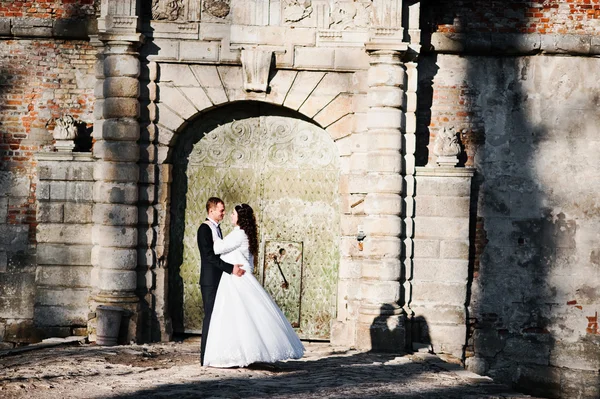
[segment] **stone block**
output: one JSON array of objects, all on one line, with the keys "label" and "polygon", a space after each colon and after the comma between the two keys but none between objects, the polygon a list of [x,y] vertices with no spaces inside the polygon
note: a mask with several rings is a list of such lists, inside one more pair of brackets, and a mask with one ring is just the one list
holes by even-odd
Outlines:
[{"label": "stone block", "polygon": [[593,399],[600,398],[600,371],[575,370],[571,370],[567,368],[561,368],[561,397],[566,398],[578,398]]},{"label": "stone block", "polygon": [[267,101],[276,104],[282,104],[286,97],[298,73],[299,72],[294,71],[282,70],[276,70],[274,75],[271,79],[269,83],[269,91],[267,94]]},{"label": "stone block", "polygon": [[103,79],[103,98],[107,99],[113,97],[134,98],[138,98],[140,95],[140,84],[138,78],[126,77],[111,77]]},{"label": "stone block", "polygon": [[133,227],[115,226],[106,226],[94,225],[92,231],[92,240],[95,245],[99,245],[105,247],[125,248],[137,246],[138,239],[137,234],[137,228]]},{"label": "stone block", "polygon": [[462,306],[465,304],[467,291],[467,287],[465,283],[428,282],[418,280],[414,279],[412,283],[412,303],[422,306],[429,304],[442,304],[447,305]]},{"label": "stone block", "polygon": [[106,269],[99,269],[99,276],[98,287],[104,291],[126,291],[133,292],[137,286],[137,271],[125,271]]},{"label": "stone block", "polygon": [[83,19],[57,19],[53,21],[53,28],[52,26],[53,36],[56,37],[74,39],[85,40],[89,39],[89,29],[90,21]]},{"label": "stone block", "polygon": [[215,41],[210,42],[196,41],[181,41],[180,46],[180,59],[183,61],[218,61],[219,51],[219,43]]},{"label": "stone block", "polygon": [[452,197],[470,197],[471,178],[463,177],[441,177],[417,176],[417,185],[416,192],[417,196],[425,196],[429,195],[434,196],[439,196],[442,192],[445,196]]},{"label": "stone block", "polygon": [[25,319],[33,317],[33,307],[35,291],[35,275],[32,273],[6,273],[2,275],[2,284],[0,284],[0,318],[5,319]]},{"label": "stone block", "polygon": [[[78,203],[68,202],[64,204],[64,223],[77,223],[86,224],[92,222],[92,203]],[[91,198],[91,191],[90,189],[89,197]]]},{"label": "stone block", "polygon": [[53,201],[64,201],[66,200],[67,192],[67,182],[63,181],[55,181],[50,184],[50,199]]},{"label": "stone block", "polygon": [[300,47],[299,47],[294,48],[294,67],[300,69],[308,68],[309,69],[333,69],[335,62],[335,50],[331,48]]},{"label": "stone block", "polygon": [[49,244],[40,243],[37,247],[37,259],[39,265],[62,265],[66,266],[71,265],[91,265],[91,246],[87,245],[71,245]]},{"label": "stone block", "polygon": [[597,371],[600,370],[600,349],[598,345],[598,340],[592,336],[583,338],[575,342],[558,341],[553,344],[550,350],[550,364],[556,367],[562,367],[577,370]]},{"label": "stone block", "polygon": [[[397,281],[360,280],[360,291],[363,302],[374,304],[378,304],[397,303],[400,299],[400,283]],[[365,272],[364,267],[363,269],[363,275]]]},{"label": "stone block", "polygon": [[550,351],[552,344],[549,340],[549,336],[539,339],[536,337],[528,338],[516,336],[508,338],[505,345],[503,353],[512,360],[522,364],[549,365]]},{"label": "stone block", "polygon": [[95,181],[93,189],[94,191],[93,196],[95,203],[104,203],[127,204],[135,204],[138,200],[138,187],[136,183],[97,182]]},{"label": "stone block", "polygon": [[81,203],[87,202],[91,202],[93,198],[93,182],[84,181],[86,182],[67,182],[66,189],[66,200]]},{"label": "stone block", "polygon": [[36,293],[36,305],[49,306],[72,307],[86,307],[90,296],[90,289],[75,289],[62,287],[58,288],[40,287]]},{"label": "stone block", "polygon": [[[137,182],[139,178],[139,167],[137,164],[128,162],[114,162],[96,161],[94,164],[94,170],[93,174],[95,180],[111,182],[111,184],[119,182]],[[98,186],[96,181],[94,188],[94,197],[96,200],[96,189]]]},{"label": "stone block", "polygon": [[402,125],[402,113],[400,109],[388,107],[371,107],[367,112],[367,116],[366,120],[368,129],[401,129]]},{"label": "stone block", "polygon": [[140,114],[140,104],[138,98],[130,98],[113,97],[104,99],[102,106],[102,116],[104,119],[133,118],[139,118]]},{"label": "stone block", "polygon": [[137,264],[137,250],[132,248],[123,249],[118,248],[94,246],[92,250],[91,259],[93,265],[101,268],[120,270],[132,270],[136,268]]},{"label": "stone block", "polygon": [[2,224],[6,223],[7,219],[8,211],[8,205],[9,201],[8,198],[4,197],[0,197],[0,224]]},{"label": "stone block", "polygon": [[383,63],[379,63],[369,68],[368,73],[368,80],[369,88],[377,86],[398,87],[402,88],[405,81],[405,71],[399,65],[395,65]]},{"label": "stone block", "polygon": [[[172,82],[173,85],[188,87],[196,87],[201,86],[203,81],[196,78],[198,75],[198,69],[204,70],[208,68],[216,71],[215,67],[209,67],[203,68],[195,65],[191,67],[183,64],[173,64],[161,63],[159,66],[159,73],[158,80],[161,82]],[[212,84],[217,83],[213,81]]]},{"label": "stone block", "polygon": [[133,205],[115,204],[95,204],[94,207],[92,219],[94,223],[112,226],[132,226],[137,224],[137,219],[138,211],[137,206]]},{"label": "stone block", "polygon": [[419,258],[440,258],[440,240],[414,239],[414,251],[413,253],[414,257],[416,263]]},{"label": "stone block", "polygon": [[286,97],[283,105],[287,107],[295,110],[299,109],[318,84],[319,84],[325,75],[325,73],[323,72],[299,71],[293,84]]},{"label": "stone block", "polygon": [[[6,251],[0,251],[0,273],[6,273],[8,264],[8,260],[7,253]],[[1,337],[1,333],[0,335]]]},{"label": "stone block", "polygon": [[361,277],[362,262],[351,258],[342,257],[340,260],[339,269],[339,279],[357,279]]},{"label": "stone block", "polygon": [[322,126],[328,126],[334,122],[340,119],[347,114],[351,112],[353,100],[353,97],[349,94],[341,93],[315,115],[314,120]]},{"label": "stone block", "polygon": [[329,134],[333,141],[337,141],[342,138],[348,136],[352,134],[354,130],[353,129],[355,117],[353,114],[348,114],[326,127],[326,130]]},{"label": "stone block", "polygon": [[175,112],[163,103],[158,103],[157,106],[158,115],[157,119],[157,123],[169,129],[174,132],[180,129],[180,127],[184,124],[185,120]]},{"label": "stone block", "polygon": [[81,224],[55,224],[49,223],[47,224],[39,224],[37,230],[37,239],[38,243],[85,244],[89,244],[91,241],[91,225]]},{"label": "stone block", "polygon": [[546,366],[524,365],[519,365],[517,368],[517,373],[515,381],[515,386],[518,390],[528,394],[548,398],[560,398],[561,388],[561,374],[560,369]]},{"label": "stone block", "polygon": [[96,120],[94,126],[93,136],[97,139],[120,141],[135,141],[139,139],[140,135],[140,126],[136,119],[130,118],[121,118],[119,119],[101,120]]},{"label": "stone block", "polygon": [[202,88],[205,90],[212,103],[216,105],[224,103],[228,101],[219,73],[216,66],[195,65],[191,66],[191,70]]},{"label": "stone block", "polygon": [[422,317],[426,323],[442,325],[444,324],[449,325],[462,326],[466,326],[466,312],[464,306],[451,306],[440,304],[442,305],[428,306],[421,306],[419,305],[411,306],[411,310],[415,313],[416,317]]},{"label": "stone block", "polygon": [[28,232],[29,234],[29,225],[24,225],[0,224],[0,249],[9,249],[14,252],[19,251],[26,251],[29,241]]},{"label": "stone block", "polygon": [[369,214],[380,215],[399,215],[401,211],[402,207],[402,199],[399,195],[393,194],[373,193],[375,194],[368,194],[365,198],[365,208]]},{"label": "stone block", "polygon": [[36,270],[35,282],[40,286],[55,286],[62,287],[67,286],[73,288],[81,288],[90,286],[90,278],[92,267],[90,266],[57,266],[39,266]]},{"label": "stone block", "polygon": [[40,327],[60,326],[83,325],[87,325],[87,315],[89,311],[89,307],[86,302],[76,307],[56,306],[36,306],[34,310],[36,325]]},{"label": "stone block", "polygon": [[444,259],[468,259],[469,255],[469,240],[444,240],[440,242],[440,257]]},{"label": "stone block", "polygon": [[4,18],[0,18],[0,35],[5,36],[10,36],[11,34],[11,18],[10,18],[2,17]]},{"label": "stone block", "polygon": [[187,99],[193,104],[194,108],[200,111],[209,108],[213,105],[205,90],[199,87],[181,87],[180,89]]},{"label": "stone block", "polygon": [[127,54],[114,54],[105,56],[103,66],[103,73],[106,78],[115,77],[130,77],[137,78],[140,73],[140,62],[137,57]]},{"label": "stone block", "polygon": [[[152,39],[153,46],[143,46],[142,49],[141,55],[146,56],[149,60],[164,61],[174,61],[179,59],[179,48],[180,40],[170,40]],[[157,55],[155,49],[160,49],[159,53]]]},{"label": "stone block", "polygon": [[330,72],[325,75],[301,106],[299,111],[305,115],[311,117],[313,117],[341,93],[346,92],[350,84],[351,74],[347,73],[336,73]]},{"label": "stone block", "polygon": [[31,320],[14,320],[7,322],[3,338],[4,341],[16,343],[39,343],[43,338],[43,333],[34,325],[34,321],[30,319]]},{"label": "stone block", "polygon": [[361,277],[369,279],[388,281],[398,281],[401,275],[402,265],[400,259],[387,259],[385,258],[380,260],[372,260],[366,259],[362,261],[361,272]]},{"label": "stone block", "polygon": [[30,178],[26,176],[21,176],[11,172],[0,171],[0,197],[4,196],[17,197],[28,197],[30,189]]},{"label": "stone block", "polygon": [[417,204],[416,211],[419,216],[433,216],[456,217],[468,217],[470,206],[470,198],[468,197],[429,196],[418,195],[416,199]]},{"label": "stone block", "polygon": [[433,217],[425,217],[419,216],[414,218],[415,226],[415,238],[430,239],[436,238],[443,239],[452,239],[463,240],[468,238],[469,228],[469,218]]},{"label": "stone block", "polygon": [[[170,110],[172,110],[183,119],[189,119],[199,111],[196,108],[177,88],[167,85],[160,85],[159,88],[158,98],[159,102],[168,106]],[[161,118],[161,111],[162,109],[159,105],[159,122],[168,126]],[[178,126],[177,126],[172,130],[177,130]]]},{"label": "stone block", "polygon": [[369,56],[366,51],[362,48],[338,48],[334,50],[334,65],[337,70],[341,69],[350,70],[363,70],[369,68]]},{"label": "stone block", "polygon": [[117,142],[101,140],[95,143],[94,148],[94,154],[97,158],[101,158],[105,161],[124,162],[137,162],[139,159],[139,155],[140,151],[139,146],[136,142],[116,141]]},{"label": "stone block", "polygon": [[38,168],[38,178],[41,180],[55,180],[78,181],[92,181],[93,177],[92,173],[93,169],[93,163],[89,162],[78,162],[74,161],[66,162],[62,162],[40,161]]},{"label": "stone block", "polygon": [[60,202],[38,202],[37,207],[37,212],[36,216],[39,223],[59,223],[63,222],[63,215],[64,203]]},{"label": "stone block", "polygon": [[428,330],[433,348],[435,352],[449,353],[459,358],[461,357],[466,340],[467,328],[465,325],[446,325],[442,324],[428,323]]},{"label": "stone block", "polygon": [[466,284],[468,277],[468,260],[430,259],[414,259],[414,266],[413,277],[421,281],[441,281]]},{"label": "stone block", "polygon": [[[364,251],[365,255],[373,256],[378,257],[395,257],[400,256],[402,243],[399,237],[373,236],[369,237],[364,240]],[[356,241],[354,237],[354,245],[356,248]]]}]

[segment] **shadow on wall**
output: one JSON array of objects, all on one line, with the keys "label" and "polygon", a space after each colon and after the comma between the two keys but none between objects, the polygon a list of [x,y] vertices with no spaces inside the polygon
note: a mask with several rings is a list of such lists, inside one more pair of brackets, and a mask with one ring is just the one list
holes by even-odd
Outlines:
[{"label": "shadow on wall", "polygon": [[[424,52],[420,62],[424,93],[432,98],[421,99],[420,105],[430,107],[420,113],[419,134],[427,133],[427,126],[450,124],[467,132],[461,136],[468,158],[467,163],[476,167],[472,198],[471,255],[468,309],[469,334],[466,363],[473,371],[491,376],[527,393],[552,398],[580,397],[597,398],[600,394],[600,337],[593,311],[598,305],[598,263],[593,261],[597,243],[589,242],[600,224],[599,218],[585,208],[595,196],[589,186],[598,187],[598,178],[588,172],[594,168],[586,159],[589,155],[585,149],[596,146],[586,120],[598,121],[596,105],[600,88],[579,71],[591,70],[599,65],[594,59],[579,57],[553,57],[508,53],[518,47],[519,35],[504,35],[498,31],[528,24],[528,3],[514,2],[504,5],[511,13],[490,25],[480,24],[482,18],[490,18],[481,2],[477,7],[466,7],[473,2],[453,0],[441,4],[431,1],[422,2],[422,10],[428,11],[423,29],[434,33],[439,27],[462,32],[453,36],[461,55]],[[474,40],[481,26],[496,26],[496,31],[483,33],[502,36],[505,50],[504,56],[487,54]],[[426,138],[420,138],[418,151],[421,164],[428,159]],[[449,105],[442,96],[463,106],[444,114],[443,107]],[[577,182],[576,175],[587,176],[586,183]]]}]

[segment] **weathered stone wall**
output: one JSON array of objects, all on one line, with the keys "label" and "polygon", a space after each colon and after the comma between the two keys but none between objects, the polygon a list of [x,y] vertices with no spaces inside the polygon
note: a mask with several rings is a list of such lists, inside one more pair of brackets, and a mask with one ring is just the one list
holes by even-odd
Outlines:
[{"label": "weathered stone wall", "polygon": [[90,285],[91,267],[91,235],[92,223],[93,165],[90,153],[39,153],[36,158],[38,162],[37,211],[37,263],[35,283],[36,291],[35,295],[34,318],[31,326],[31,330],[38,330],[40,336],[54,336],[87,335],[87,319],[89,308],[88,302],[91,291]]},{"label": "weathered stone wall", "polygon": [[420,164],[432,163],[432,143],[440,128],[452,126],[458,130],[466,151],[461,162],[476,167],[471,218],[471,282],[468,306],[470,328],[466,350],[467,364],[470,368],[513,384],[522,390],[546,397],[598,397],[600,346],[597,317],[600,308],[598,258],[600,240],[597,193],[600,183],[597,172],[598,130],[597,99],[600,87],[594,74],[599,65],[597,59],[587,56],[597,54],[598,2],[534,2],[501,4],[478,5],[475,12],[468,11],[466,2],[451,2],[430,21],[436,32],[431,36],[432,52],[420,59],[420,138]]},{"label": "weathered stone wall", "polygon": [[[54,128],[54,119],[66,114],[72,115],[84,125],[92,122],[93,90],[94,83],[93,68],[95,50],[85,41],[76,40],[28,39],[0,40],[0,159],[0,274],[2,281],[0,285],[0,340],[10,343],[35,341],[39,339],[29,327],[34,315],[36,259],[36,192],[38,181],[35,166],[34,153],[48,147],[52,142],[52,137],[47,131]],[[0,28],[5,25],[0,20]],[[10,16],[11,20],[18,17]]]}]

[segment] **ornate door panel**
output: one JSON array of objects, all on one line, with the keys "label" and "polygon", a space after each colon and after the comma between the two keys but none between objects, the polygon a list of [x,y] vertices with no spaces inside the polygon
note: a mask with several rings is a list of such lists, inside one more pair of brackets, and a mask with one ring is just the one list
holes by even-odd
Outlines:
[{"label": "ornate door panel", "polygon": [[[206,216],[205,203],[210,196],[219,196],[225,201],[228,212],[236,204],[244,202],[250,204],[255,210],[259,227],[260,250],[255,267],[255,275],[284,311],[302,338],[328,339],[331,320],[335,315],[339,251],[339,213],[338,196],[339,172],[337,149],[328,134],[319,127],[302,120],[277,116],[263,116],[235,121],[215,128],[194,145],[188,162],[183,257],[180,273],[183,281],[183,314],[185,330],[189,332],[200,331],[203,317],[200,291],[198,283],[200,258],[196,242],[196,231]],[[232,229],[228,215],[223,222],[224,235]],[[282,286],[281,271],[287,279],[287,287]],[[278,252],[284,248],[285,255]]]}]

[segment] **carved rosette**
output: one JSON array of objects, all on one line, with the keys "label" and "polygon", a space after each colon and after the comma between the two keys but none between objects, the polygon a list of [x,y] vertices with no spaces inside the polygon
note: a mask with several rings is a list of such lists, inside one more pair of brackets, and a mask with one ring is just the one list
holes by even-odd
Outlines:
[{"label": "carved rosette", "polygon": [[229,0],[204,0],[203,3],[202,12],[209,14],[214,17],[221,19],[226,18],[230,13],[231,9],[231,5]]},{"label": "carved rosette", "polygon": [[355,28],[364,28],[370,25],[371,2],[338,1],[334,1],[330,14],[329,29],[344,30]]},{"label": "carved rosette", "polygon": [[294,23],[299,22],[311,16],[313,9],[311,0],[284,0],[283,5],[283,18],[286,23]]}]

